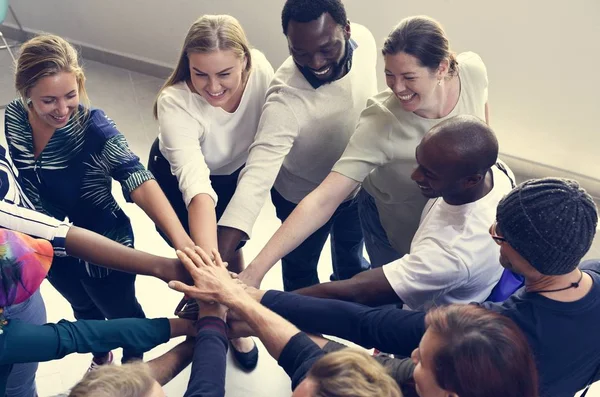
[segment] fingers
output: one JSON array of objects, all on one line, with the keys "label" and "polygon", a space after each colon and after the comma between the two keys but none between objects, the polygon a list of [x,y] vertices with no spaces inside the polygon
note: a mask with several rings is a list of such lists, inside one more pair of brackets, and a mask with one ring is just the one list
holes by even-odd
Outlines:
[{"label": "fingers", "polygon": [[186,248],[186,253],[195,261],[197,265],[202,266],[209,266],[213,265],[213,258],[206,253],[201,247],[196,246],[193,248]]},{"label": "fingers", "polygon": [[194,261],[190,258],[186,252],[183,252],[179,250],[176,250],[176,254],[180,261],[192,277],[196,270],[197,271],[198,267]]},{"label": "fingers", "polygon": [[231,278],[234,279],[239,279],[239,275],[237,273],[229,271],[230,272],[228,272]]},{"label": "fingers", "polygon": [[222,257],[218,251],[219,250],[214,249],[213,248],[212,253],[214,256],[216,265],[222,267],[227,267],[227,265],[223,263]]}]

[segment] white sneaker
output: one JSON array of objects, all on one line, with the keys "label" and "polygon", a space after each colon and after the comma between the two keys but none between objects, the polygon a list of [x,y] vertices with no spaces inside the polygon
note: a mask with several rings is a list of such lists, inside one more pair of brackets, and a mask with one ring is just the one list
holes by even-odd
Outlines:
[{"label": "white sneaker", "polygon": [[108,354],[109,356],[108,360],[104,363],[102,364],[98,364],[93,358],[87,372],[90,372],[96,370],[101,367],[105,365],[111,365],[113,362],[113,354],[110,350]]}]

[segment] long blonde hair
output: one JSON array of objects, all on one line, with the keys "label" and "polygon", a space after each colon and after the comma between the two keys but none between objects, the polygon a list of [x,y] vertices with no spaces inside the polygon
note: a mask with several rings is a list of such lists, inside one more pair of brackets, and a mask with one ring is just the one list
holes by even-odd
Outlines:
[{"label": "long blonde hair", "polygon": [[242,27],[237,19],[229,15],[204,15],[194,22],[187,33],[177,65],[170,76],[161,88],[155,100],[153,107],[154,118],[158,118],[158,99],[162,91],[166,88],[190,79],[189,62],[188,55],[191,53],[207,53],[219,50],[231,50],[241,58],[246,57],[247,62],[243,77],[245,79],[251,69],[252,63],[249,43]]},{"label": "long blonde hair", "polygon": [[342,350],[325,355],[312,366],[306,376],[316,383],[315,397],[374,397],[403,397],[397,384],[387,372],[384,367],[364,352],[356,349],[347,348]]},{"label": "long blonde hair", "polygon": [[80,382],[71,389],[68,397],[111,397],[115,396],[124,397],[146,397],[156,382],[154,379],[147,364],[142,362],[137,362],[120,366],[112,365],[103,366],[93,372],[88,372]]},{"label": "long blonde hair", "polygon": [[28,108],[27,102],[30,89],[42,78],[63,72],[74,73],[78,85],[79,99],[85,109],[89,109],[90,105],[89,99],[85,87],[85,76],[83,70],[78,61],[78,54],[71,44],[59,36],[48,34],[44,34],[35,37],[24,43],[21,47],[19,56],[17,60],[15,76],[15,87],[25,107]]}]

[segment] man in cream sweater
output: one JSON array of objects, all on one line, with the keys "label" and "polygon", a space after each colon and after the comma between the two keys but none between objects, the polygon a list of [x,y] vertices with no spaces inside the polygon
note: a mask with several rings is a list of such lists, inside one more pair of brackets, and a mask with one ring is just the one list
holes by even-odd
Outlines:
[{"label": "man in cream sweater", "polygon": [[[252,228],[270,190],[279,220],[284,221],[300,201],[322,182],[345,149],[368,98],[376,93],[376,46],[372,34],[363,26],[349,23],[341,0],[287,0],[282,13],[282,23],[291,55],[277,71],[269,89],[255,140],[251,147],[245,168],[241,171],[236,192],[219,222],[219,249],[226,260],[240,241],[251,236]],[[330,220],[293,251],[282,259],[284,289],[293,290],[319,283],[316,267],[324,242],[331,236],[334,279],[348,279],[369,266],[362,256],[363,241],[353,192],[337,210]]]}]

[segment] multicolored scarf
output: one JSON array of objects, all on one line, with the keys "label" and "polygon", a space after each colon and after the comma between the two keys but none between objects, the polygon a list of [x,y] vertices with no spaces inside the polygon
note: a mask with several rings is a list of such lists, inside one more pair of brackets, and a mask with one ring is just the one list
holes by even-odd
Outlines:
[{"label": "multicolored scarf", "polygon": [[49,241],[33,238],[22,233],[5,229],[0,229],[0,308],[22,303],[30,297],[40,286],[51,266],[53,257],[53,247]]}]

